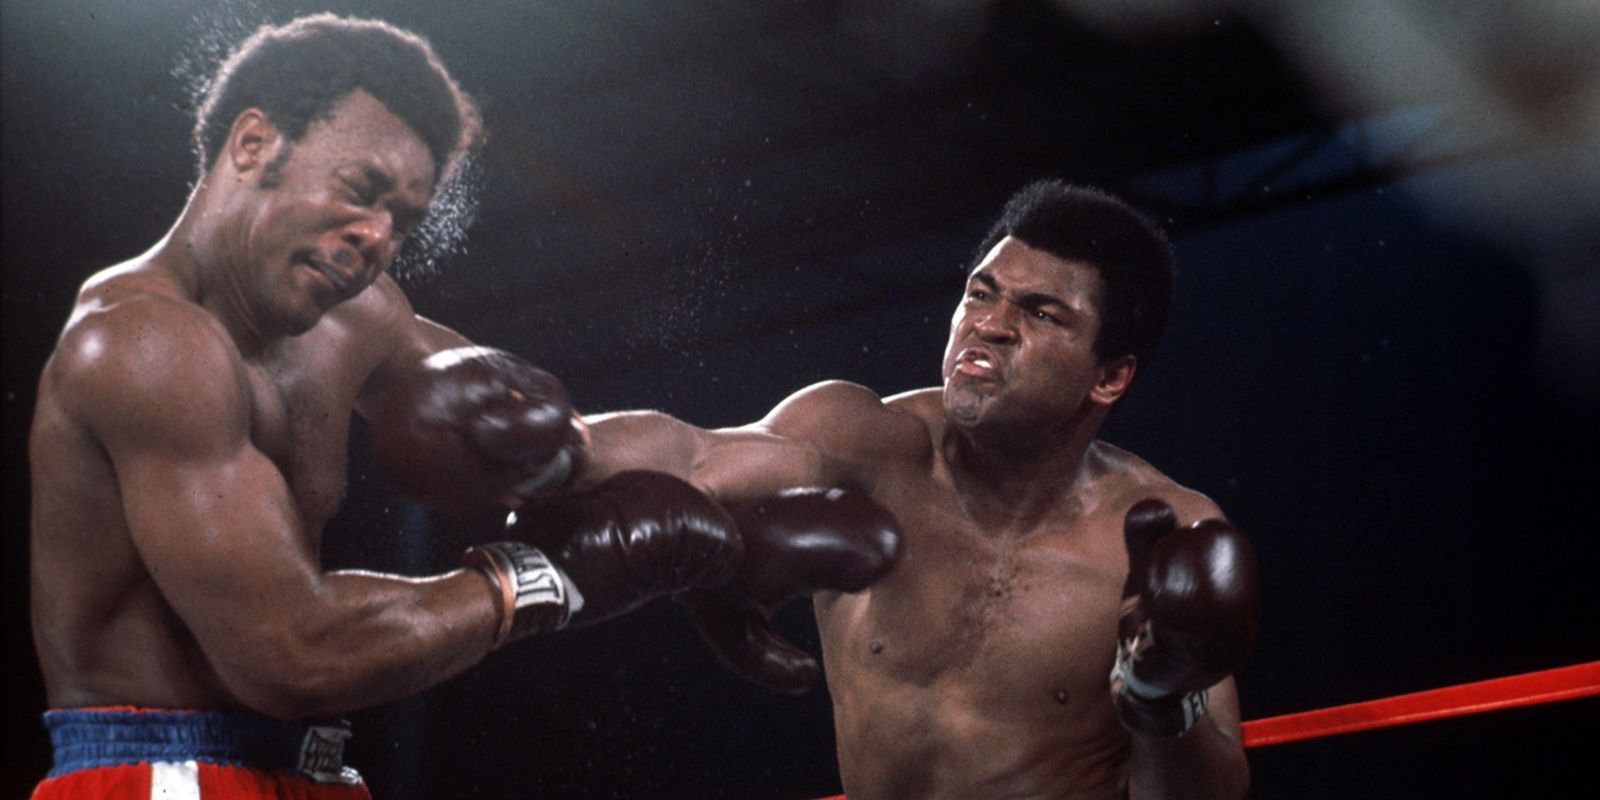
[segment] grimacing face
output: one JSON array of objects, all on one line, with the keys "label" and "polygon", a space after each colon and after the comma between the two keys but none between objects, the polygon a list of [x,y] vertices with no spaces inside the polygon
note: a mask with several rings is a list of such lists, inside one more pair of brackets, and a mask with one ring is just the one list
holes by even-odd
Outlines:
[{"label": "grimacing face", "polygon": [[[263,181],[260,168],[245,229],[234,244],[243,272],[240,281],[250,286],[262,322],[272,331],[293,335],[309,330],[330,308],[361,293],[390,265],[406,237],[423,219],[433,187],[436,165],[422,138],[381,103],[359,89],[338,102],[330,116],[313,122],[296,143],[277,141],[277,147],[292,146],[275,179]],[[269,163],[275,150],[262,155]]]},{"label": "grimacing face", "polygon": [[1080,411],[1103,374],[1092,347],[1101,325],[1098,303],[1104,288],[1098,271],[1086,263],[1065,260],[1009,236],[999,242],[969,276],[963,301],[956,309],[943,362],[944,402],[947,419],[960,428],[978,431],[990,428],[1021,433],[1066,423]]}]

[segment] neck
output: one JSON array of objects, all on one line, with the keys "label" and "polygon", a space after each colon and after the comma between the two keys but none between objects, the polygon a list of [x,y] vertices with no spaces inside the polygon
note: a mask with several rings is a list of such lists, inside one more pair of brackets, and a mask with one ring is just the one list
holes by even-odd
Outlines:
[{"label": "neck", "polygon": [[1035,430],[1030,437],[1007,440],[985,437],[946,422],[941,445],[956,491],[967,514],[987,529],[1025,528],[1045,518],[1058,516],[1076,500],[1078,489],[1089,477],[1090,450],[1100,423],[1096,419],[1069,426],[1062,430]]},{"label": "neck", "polygon": [[225,202],[211,187],[211,178],[208,174],[200,180],[174,227],[153,251],[156,261],[175,274],[191,298],[220,321],[242,353],[247,356],[259,353],[275,339],[258,313],[250,306],[241,278],[251,268],[236,256],[243,250],[230,237],[234,236],[232,218]]}]

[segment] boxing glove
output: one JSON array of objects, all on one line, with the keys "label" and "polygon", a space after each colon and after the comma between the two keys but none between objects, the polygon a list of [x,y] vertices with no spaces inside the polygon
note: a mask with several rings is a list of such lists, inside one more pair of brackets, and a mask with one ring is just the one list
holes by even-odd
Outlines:
[{"label": "boxing glove", "polygon": [[1211,518],[1178,530],[1174,513],[1166,503],[1151,499],[1136,504],[1125,517],[1125,543],[1130,562],[1119,625],[1119,643],[1112,679],[1113,698],[1123,724],[1136,734],[1173,737],[1186,731],[1205,713],[1206,689],[1233,672],[1246,657],[1255,637],[1257,588],[1256,559],[1249,541],[1229,522]]},{"label": "boxing glove", "polygon": [[770,614],[791,598],[825,590],[852,592],[862,590],[884,576],[898,559],[901,536],[895,517],[865,494],[842,490],[795,489],[752,505],[736,506],[733,510],[745,551],[743,561],[724,588],[684,593],[676,598],[688,608],[696,628],[724,666],[750,681],[781,692],[799,695],[813,687],[820,677],[820,667],[813,656],[783,639],[771,625]]},{"label": "boxing glove", "polygon": [[469,549],[467,562],[485,571],[502,593],[502,616],[495,646],[532,634],[599,622],[629,611],[653,598],[685,590],[725,585],[741,560],[745,546],[726,511],[688,483],[660,472],[628,471],[616,475],[588,489],[570,494],[532,498],[509,517],[506,533],[511,539]]},{"label": "boxing glove", "polygon": [[513,354],[491,348],[463,347],[438,352],[391,379],[381,390],[368,418],[372,443],[380,470],[407,496],[444,512],[463,516],[516,503],[518,498],[559,487],[583,465],[585,432],[560,381]]}]

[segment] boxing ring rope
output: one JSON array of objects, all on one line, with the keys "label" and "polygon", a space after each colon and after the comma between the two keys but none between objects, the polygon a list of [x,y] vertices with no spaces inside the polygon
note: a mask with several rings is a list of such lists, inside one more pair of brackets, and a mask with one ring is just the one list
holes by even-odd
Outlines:
[{"label": "boxing ring rope", "polygon": [[1576,665],[1445,687],[1372,700],[1248,721],[1242,723],[1244,746],[1256,747],[1517,707],[1573,699],[1600,694],[1600,660]]},{"label": "boxing ring rope", "polygon": [[[1600,660],[1565,667],[1549,669],[1319,709],[1242,722],[1243,746],[1251,748],[1406,724],[1600,695]],[[820,800],[846,800],[843,794]]]}]

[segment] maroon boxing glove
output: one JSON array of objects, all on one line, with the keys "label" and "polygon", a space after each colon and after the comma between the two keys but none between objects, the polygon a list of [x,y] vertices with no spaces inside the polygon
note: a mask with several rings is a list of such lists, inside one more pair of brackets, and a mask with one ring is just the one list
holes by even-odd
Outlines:
[{"label": "maroon boxing glove", "polygon": [[463,515],[515,504],[517,498],[558,487],[582,467],[586,433],[560,381],[513,354],[491,348],[463,347],[438,352],[389,380],[381,389],[367,419],[379,468],[405,495],[444,512]]},{"label": "maroon boxing glove", "polygon": [[744,559],[726,587],[710,591],[687,592],[677,597],[689,610],[697,629],[725,667],[744,678],[778,691],[799,695],[815,686],[821,674],[815,657],[783,639],[771,626],[770,614],[785,601],[818,591],[861,591],[886,574],[898,558],[901,535],[895,517],[865,494],[846,490],[794,489],[756,504],[736,507],[733,512],[745,549]]},{"label": "maroon boxing glove", "polygon": [[1169,505],[1154,499],[1140,502],[1129,511],[1124,526],[1130,568],[1123,592],[1124,608],[1119,621],[1119,646],[1112,678],[1113,698],[1124,725],[1137,734],[1172,737],[1187,731],[1205,712],[1205,690],[1231,673],[1244,661],[1256,633],[1257,563],[1249,541],[1227,521],[1211,518],[1179,530]]},{"label": "maroon boxing glove", "polygon": [[745,547],[726,511],[688,483],[664,473],[633,471],[619,473],[591,488],[571,494],[533,498],[508,519],[509,540],[469,549],[468,562],[487,571],[503,595],[503,615],[495,646],[531,634],[602,621],[631,610],[653,598],[686,590],[725,585],[741,560]]}]

